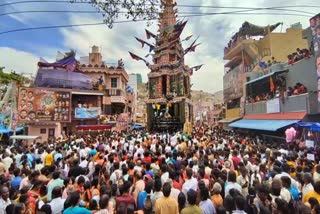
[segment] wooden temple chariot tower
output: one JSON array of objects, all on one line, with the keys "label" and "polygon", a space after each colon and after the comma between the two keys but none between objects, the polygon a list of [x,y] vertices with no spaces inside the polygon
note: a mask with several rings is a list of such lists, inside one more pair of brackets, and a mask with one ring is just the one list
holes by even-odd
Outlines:
[{"label": "wooden temple chariot tower", "polygon": [[182,129],[184,124],[188,122],[192,123],[193,108],[191,100],[190,80],[190,76],[192,73],[192,68],[190,68],[184,64],[184,56],[186,52],[183,48],[181,43],[180,36],[187,22],[188,21],[177,21],[176,15],[177,11],[175,8],[176,4],[173,0],[163,0],[161,6],[162,11],[160,14],[158,34],[155,37],[156,42],[154,47],[153,64],[146,63],[151,71],[148,73],[148,90],[147,113],[147,125],[149,131],[173,131]]}]

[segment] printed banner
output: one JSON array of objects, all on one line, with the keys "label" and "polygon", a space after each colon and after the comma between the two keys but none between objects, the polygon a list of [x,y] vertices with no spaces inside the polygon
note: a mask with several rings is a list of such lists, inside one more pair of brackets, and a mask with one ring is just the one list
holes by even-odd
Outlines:
[{"label": "printed banner", "polygon": [[280,111],[280,99],[278,98],[277,98],[267,101],[266,105],[267,107],[267,111],[268,115],[270,113],[279,113]]},{"label": "printed banner", "polygon": [[[310,26],[312,33],[312,40],[314,55],[316,59],[317,80],[318,86],[318,103],[320,104],[320,14],[317,15],[310,19]],[[318,110],[320,111],[320,106],[319,106]]]},{"label": "printed banner", "polygon": [[88,119],[95,118],[99,117],[101,110],[99,107],[91,107],[89,108],[75,108],[75,118],[80,119]]},{"label": "printed banner", "polygon": [[19,88],[18,105],[18,120],[21,122],[28,122],[32,121],[36,122],[43,121],[66,122],[70,122],[70,116],[71,94],[69,91],[64,90],[60,90],[36,88]]},{"label": "printed banner", "polygon": [[129,117],[127,113],[122,113],[118,116],[116,124],[116,131],[121,132],[121,131],[125,131],[128,127],[129,119]]}]

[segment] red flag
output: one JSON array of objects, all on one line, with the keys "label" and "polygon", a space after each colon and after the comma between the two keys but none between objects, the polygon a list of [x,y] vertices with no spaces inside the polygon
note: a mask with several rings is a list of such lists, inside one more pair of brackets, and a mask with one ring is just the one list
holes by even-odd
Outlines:
[{"label": "red flag", "polygon": [[195,45],[190,48],[189,52],[195,52],[195,48],[201,44],[200,42],[199,44]]},{"label": "red flag", "polygon": [[136,37],[135,37],[137,41],[141,43],[143,49],[145,42],[144,41]]},{"label": "red flag", "polygon": [[136,55],[131,52],[129,52],[129,53],[133,60],[134,59],[138,61],[141,60],[141,57],[140,57]]},{"label": "red flag", "polygon": [[270,92],[274,92],[275,90],[275,85],[274,85],[272,77],[270,77]]},{"label": "red flag", "polygon": [[203,65],[202,63],[201,65],[195,66],[191,68],[192,70],[196,71],[200,70]]},{"label": "red flag", "polygon": [[152,33],[146,29],[145,30],[147,39],[150,39],[150,37],[156,38],[156,35]]},{"label": "red flag", "polygon": [[191,35],[182,40],[183,41],[187,41],[191,39],[193,35]]}]

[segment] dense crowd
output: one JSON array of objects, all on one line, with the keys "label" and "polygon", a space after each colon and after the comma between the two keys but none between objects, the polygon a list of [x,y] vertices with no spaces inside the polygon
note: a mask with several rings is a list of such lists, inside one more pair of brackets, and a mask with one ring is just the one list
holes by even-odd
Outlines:
[{"label": "dense crowd", "polygon": [[295,50],[297,51],[290,54],[287,56],[288,60],[288,65],[290,65],[294,64],[294,63],[306,58],[310,58],[311,54],[309,50],[307,49],[302,49],[298,48]]},{"label": "dense crowd", "polygon": [[120,214],[139,213],[188,214],[239,213],[320,213],[320,167],[318,154],[313,162],[307,159],[308,148],[301,142],[286,144],[267,143],[256,137],[250,137],[227,131],[205,127],[193,129],[190,135],[179,133],[170,134],[164,133],[153,134],[142,131],[133,131],[127,135],[117,133],[89,134],[80,136],[72,135],[66,139],[50,142],[28,144],[23,141],[13,147],[5,146],[1,147],[0,178],[0,214],[41,213],[52,214],[79,214],[94,213],[103,214],[116,213]]}]

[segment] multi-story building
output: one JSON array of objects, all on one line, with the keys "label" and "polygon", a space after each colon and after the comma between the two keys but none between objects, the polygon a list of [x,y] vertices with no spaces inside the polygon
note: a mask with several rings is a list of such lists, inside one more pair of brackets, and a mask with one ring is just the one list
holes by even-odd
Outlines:
[{"label": "multi-story building", "polygon": [[97,46],[93,46],[92,51],[89,55],[89,64],[82,64],[79,68],[81,72],[91,77],[96,85],[99,91],[103,91],[104,95],[102,99],[102,113],[106,115],[110,115],[119,114],[127,111],[127,92],[126,90],[129,79],[129,77],[124,67],[122,60],[120,59],[117,66],[107,66],[104,62],[101,54]]},{"label": "multi-story building", "polygon": [[132,122],[133,120],[135,123],[136,114],[135,116],[136,112],[137,97],[138,91],[138,84],[137,77],[138,79],[138,74],[129,74],[129,80],[127,85],[128,97],[128,105],[130,108]]},{"label": "multi-story building", "polygon": [[[253,71],[246,74],[246,82],[244,87],[243,94],[245,101],[242,106],[243,118],[230,124],[229,127],[240,129],[244,131],[253,131],[261,134],[266,138],[271,138],[285,141],[285,130],[300,121],[309,122],[314,122],[319,121],[319,104],[317,96],[318,89],[316,69],[314,63],[316,59],[308,54],[304,54],[297,60],[292,63],[287,62],[274,64],[269,67],[264,69],[264,72],[258,71]],[[306,38],[305,42],[309,44],[311,37],[307,35],[308,29],[300,33],[301,39],[296,43],[292,41],[293,44],[285,43],[292,46],[297,46],[302,39]]]},{"label": "multi-story building", "polygon": [[[130,113],[133,108],[129,100],[134,100],[134,94],[127,93],[127,84],[129,79],[121,59],[116,66],[106,66],[102,60],[102,56],[97,46],[93,46],[89,57],[81,58],[82,64],[77,64],[74,51],[69,53],[63,58],[52,63],[44,62],[38,62],[39,67],[33,88],[22,88],[19,92],[19,106],[18,110],[20,123],[27,124],[27,134],[41,136],[44,142],[49,138],[55,138],[60,136],[64,133],[68,133],[82,130],[86,131],[105,130],[114,125],[118,114],[123,113]],[[29,103],[34,105],[27,110],[22,106],[26,99],[20,98],[25,91],[35,95],[34,100]]]},{"label": "multi-story building", "polygon": [[226,124],[225,128],[231,122],[241,118],[244,114],[244,107],[246,90],[245,83],[254,77],[249,72],[256,71],[256,75],[263,75],[266,71],[265,67],[277,62],[286,62],[288,59],[288,55],[291,54],[297,50],[297,48],[301,49],[308,48],[307,40],[303,39],[301,26],[297,25],[291,27],[284,32],[277,33],[272,31],[279,26],[279,23],[271,26],[263,27],[259,27],[246,22],[240,28],[239,32],[234,35],[224,51],[224,59],[229,61],[225,65],[225,73],[223,79],[223,87],[224,101],[226,109],[226,118],[219,122]]}]

